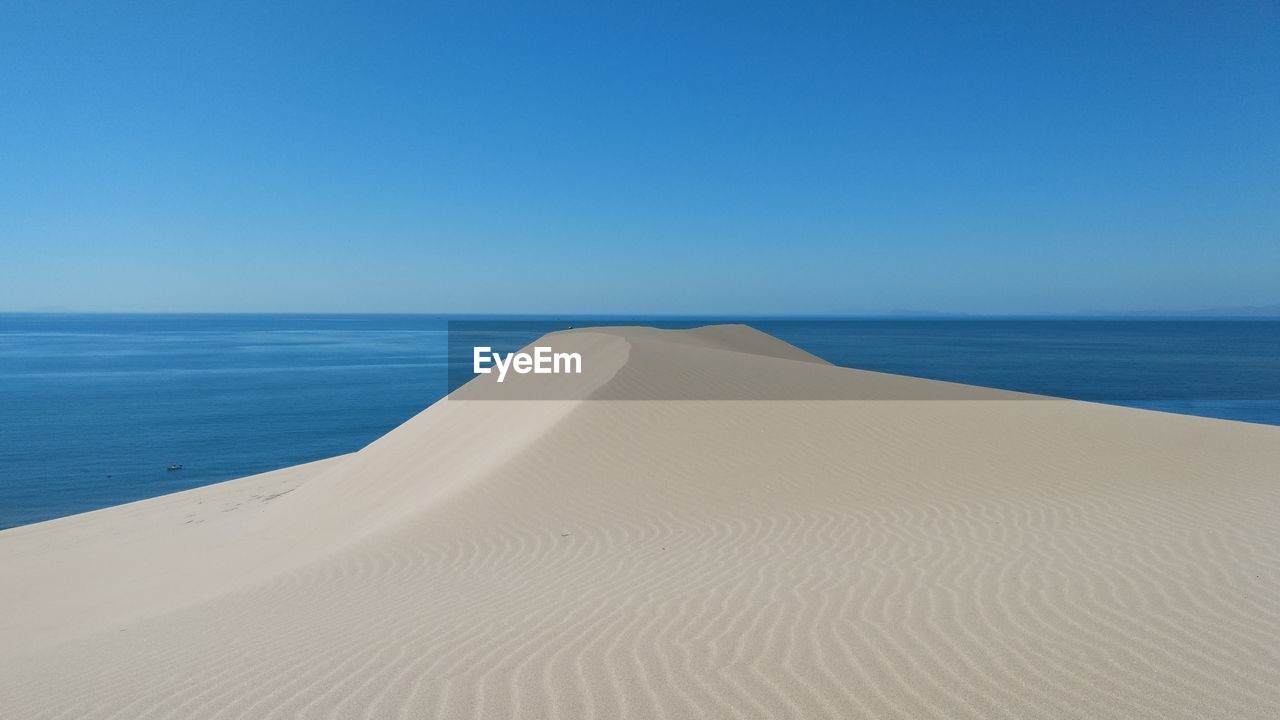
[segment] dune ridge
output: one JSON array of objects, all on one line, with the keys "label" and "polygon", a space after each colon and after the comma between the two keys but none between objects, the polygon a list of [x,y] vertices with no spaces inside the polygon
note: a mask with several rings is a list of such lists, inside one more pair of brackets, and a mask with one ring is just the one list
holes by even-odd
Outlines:
[{"label": "dune ridge", "polygon": [[0,533],[0,718],[853,718],[1062,718],[1275,717],[1280,706],[1280,429],[1062,400],[839,368],[748,327],[719,326],[688,331],[618,328],[577,330],[550,335],[557,347],[580,348],[591,361],[588,373],[534,389],[555,399],[509,400],[483,377],[383,437],[352,455]]}]

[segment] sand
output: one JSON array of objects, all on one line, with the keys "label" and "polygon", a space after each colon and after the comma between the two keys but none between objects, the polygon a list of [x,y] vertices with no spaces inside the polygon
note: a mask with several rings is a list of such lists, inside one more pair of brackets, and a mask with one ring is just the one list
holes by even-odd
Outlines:
[{"label": "sand", "polygon": [[[587,329],[552,336],[556,349],[582,348],[588,373],[558,380],[552,400],[446,399],[352,455],[0,533],[0,718],[1190,718],[1280,717],[1280,428],[1057,400],[838,368],[746,327],[693,330]],[[464,389],[475,398],[504,396],[483,377]]]}]

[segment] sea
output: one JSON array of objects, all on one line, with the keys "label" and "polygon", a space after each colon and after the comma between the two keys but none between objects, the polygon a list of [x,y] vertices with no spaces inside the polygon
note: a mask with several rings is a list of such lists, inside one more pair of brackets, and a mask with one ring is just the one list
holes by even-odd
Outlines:
[{"label": "sea", "polygon": [[0,529],[37,522],[356,451],[445,395],[450,388],[448,339],[450,324],[480,321],[492,329],[491,346],[509,352],[551,330],[596,324],[640,324],[679,328],[718,322],[745,322],[839,365],[1097,402],[1280,426],[1280,320],[1034,319],[507,317],[420,315],[178,315],[0,314]]}]

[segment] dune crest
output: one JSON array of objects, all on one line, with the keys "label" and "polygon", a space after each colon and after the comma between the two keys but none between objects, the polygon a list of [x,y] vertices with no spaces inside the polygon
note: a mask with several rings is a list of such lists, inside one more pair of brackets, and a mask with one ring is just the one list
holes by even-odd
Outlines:
[{"label": "dune crest", "polygon": [[1275,717],[1280,688],[1280,428],[1147,412],[840,368],[748,327],[719,326],[686,331],[598,327],[552,334],[545,341],[587,357],[582,376],[475,381],[352,455],[0,533],[0,718],[437,718]]}]

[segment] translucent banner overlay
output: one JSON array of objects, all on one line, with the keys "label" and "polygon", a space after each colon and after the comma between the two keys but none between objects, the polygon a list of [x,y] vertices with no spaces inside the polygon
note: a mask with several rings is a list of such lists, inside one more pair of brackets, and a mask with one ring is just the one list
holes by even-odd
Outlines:
[{"label": "translucent banner overlay", "polygon": [[[567,318],[448,321],[448,384],[452,399],[645,400],[1035,400],[1048,396],[1264,422],[1280,410],[1280,323],[1116,320],[973,320],[609,319]],[[493,356],[535,350],[539,345],[552,352],[581,354],[582,374],[517,373],[513,364],[500,384]],[[476,348],[487,348],[489,374],[475,374]],[[863,373],[842,372],[826,364],[867,371]],[[663,335],[647,328],[687,331]],[[989,392],[993,388],[1022,394]]]}]

